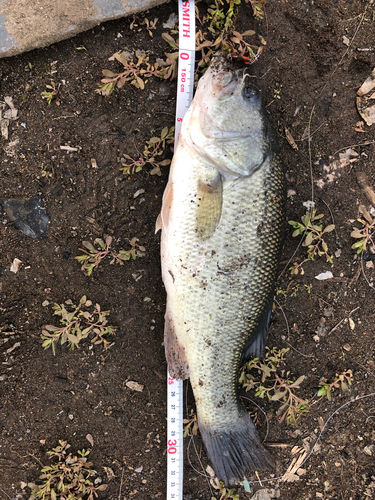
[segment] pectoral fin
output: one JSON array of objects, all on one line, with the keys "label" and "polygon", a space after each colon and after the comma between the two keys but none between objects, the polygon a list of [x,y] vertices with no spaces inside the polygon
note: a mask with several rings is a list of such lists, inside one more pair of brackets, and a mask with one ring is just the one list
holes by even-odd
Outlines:
[{"label": "pectoral fin", "polygon": [[173,319],[167,304],[165,319],[164,340],[165,350],[169,373],[176,379],[187,379],[189,376],[189,368],[185,353],[185,348],[181,346],[178,340],[175,329]]},{"label": "pectoral fin", "polygon": [[221,217],[223,194],[223,187],[221,175],[218,172],[212,180],[199,181],[198,188],[197,214],[196,219],[196,230],[198,235],[203,239],[207,239],[212,236],[219,223]]},{"label": "pectoral fin", "polygon": [[164,229],[168,226],[169,216],[171,206],[173,199],[173,184],[170,182],[168,182],[163,195],[163,199],[161,211],[158,216],[155,227],[155,233],[157,233],[160,229]]}]

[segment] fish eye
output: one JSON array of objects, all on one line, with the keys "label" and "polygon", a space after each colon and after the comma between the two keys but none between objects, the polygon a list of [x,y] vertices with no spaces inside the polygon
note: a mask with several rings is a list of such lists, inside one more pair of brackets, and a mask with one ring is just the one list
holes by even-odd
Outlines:
[{"label": "fish eye", "polygon": [[252,102],[254,102],[258,100],[260,96],[260,92],[257,90],[251,87],[245,87],[244,92],[245,97],[251,101]]}]

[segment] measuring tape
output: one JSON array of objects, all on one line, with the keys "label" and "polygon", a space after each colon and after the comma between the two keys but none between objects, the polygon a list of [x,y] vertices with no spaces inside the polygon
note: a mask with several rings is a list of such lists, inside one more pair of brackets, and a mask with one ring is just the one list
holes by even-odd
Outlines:
[{"label": "measuring tape", "polygon": [[179,12],[179,48],[178,71],[177,95],[175,129],[175,148],[176,148],[181,129],[183,118],[190,105],[193,98],[194,86],[195,60],[195,5],[194,0],[179,0],[178,4]]},{"label": "measuring tape", "polygon": [[[182,122],[185,114],[188,109],[193,98],[195,65],[195,5],[194,0],[179,0],[178,4],[179,12],[179,49],[177,95],[175,129],[175,141],[174,146],[176,150],[178,140],[181,130]],[[168,372],[167,417],[167,500],[182,500],[183,496],[183,381],[174,379]]]}]

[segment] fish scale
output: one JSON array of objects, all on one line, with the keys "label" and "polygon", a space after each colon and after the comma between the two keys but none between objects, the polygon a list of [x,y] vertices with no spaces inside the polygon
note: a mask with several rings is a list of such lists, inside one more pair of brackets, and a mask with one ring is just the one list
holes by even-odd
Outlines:
[{"label": "fish scale", "polygon": [[244,347],[251,355],[260,351],[268,324],[283,236],[285,219],[284,208],[285,200],[284,177],[258,94],[251,100],[244,97],[245,78],[228,68],[220,57],[202,78],[193,102],[184,120],[178,145],[172,164],[168,185],[165,191],[159,225],[162,229],[161,251],[163,279],[167,292],[165,342],[169,371],[176,378],[190,378],[196,403],[199,428],[215,472],[227,485],[241,482],[246,471],[269,469],[273,461],[260,441],[254,425],[238,397],[237,388],[238,372]]}]

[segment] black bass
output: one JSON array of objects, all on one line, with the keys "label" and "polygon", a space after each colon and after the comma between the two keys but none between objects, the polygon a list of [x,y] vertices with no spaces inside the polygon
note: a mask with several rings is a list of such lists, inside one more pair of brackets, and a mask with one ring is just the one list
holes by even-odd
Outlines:
[{"label": "black bass", "polygon": [[277,155],[275,142],[262,107],[260,92],[255,89],[244,69],[234,69],[234,64],[223,55],[217,55],[200,81],[193,101],[184,119],[156,229],[162,229],[161,246],[162,275],[167,293],[165,324],[165,347],[169,370],[175,378],[190,379],[196,401],[199,429],[216,475],[228,485],[240,483],[249,471],[260,471],[272,468],[272,459],[261,443],[255,427],[238,396],[237,383],[240,363],[252,356],[262,355],[271,313],[276,275],[283,240],[285,195],[284,178]]}]

